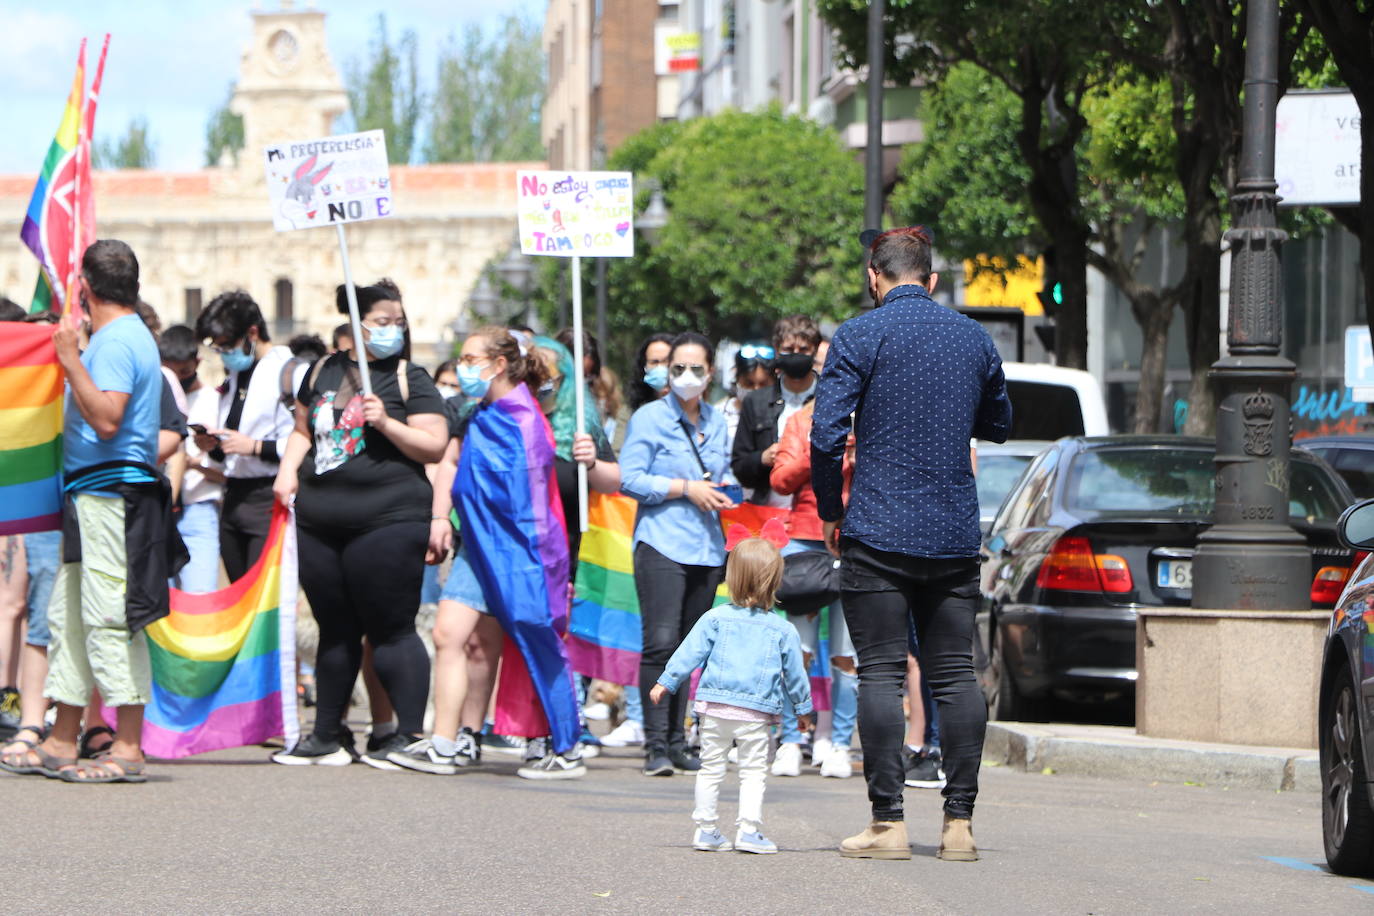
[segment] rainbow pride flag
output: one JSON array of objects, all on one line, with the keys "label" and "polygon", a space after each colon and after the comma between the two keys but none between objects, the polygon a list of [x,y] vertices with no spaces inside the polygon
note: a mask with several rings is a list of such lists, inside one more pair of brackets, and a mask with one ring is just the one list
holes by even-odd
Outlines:
[{"label": "rainbow pride flag", "polygon": [[289,510],[276,503],[268,541],[257,563],[238,581],[215,593],[193,594],[171,590],[171,614],[147,627],[153,675],[153,701],[145,708],[144,749],[148,755],[165,758],[178,758],[214,750],[256,744],[284,734],[289,748],[298,736],[295,659],[297,572],[295,523]]},{"label": "rainbow pride flag", "polygon": [[570,660],[578,673],[617,684],[637,686],[642,637],[639,605],[633,575],[632,540],[638,503],[626,495],[589,493],[589,527],[582,537],[567,644]]},{"label": "rainbow pride flag", "polygon": [[47,153],[21,228],[20,237],[39,261],[41,270],[29,312],[43,312],[67,304],[76,268],[87,245],[95,239],[95,217],[90,168],[90,144],[109,42],[107,33],[89,96],[85,88],[86,60],[86,40],[81,42],[76,73],[58,129]]},{"label": "rainbow pride flag", "polygon": [[0,536],[59,529],[62,507],[62,402],[65,381],[52,344],[53,326],[7,322],[0,324]]},{"label": "rainbow pride flag", "polygon": [[[617,684],[637,686],[642,637],[640,609],[634,582],[632,541],[638,503],[628,496],[589,494],[589,529],[582,538],[567,647],[575,672]],[[828,610],[822,612],[820,647],[809,672],[812,684],[813,702],[818,710],[830,709],[828,630]],[[741,523],[755,535],[769,518],[784,517],[788,510],[746,504],[720,513],[723,527]],[[728,591],[722,581],[713,604],[729,603]]]}]

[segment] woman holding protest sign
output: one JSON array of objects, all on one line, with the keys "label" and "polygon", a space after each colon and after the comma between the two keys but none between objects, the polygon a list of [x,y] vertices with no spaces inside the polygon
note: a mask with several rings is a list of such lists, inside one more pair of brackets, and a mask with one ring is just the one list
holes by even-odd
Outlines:
[{"label": "woman holding protest sign", "polygon": [[621,453],[622,492],[640,502],[634,533],[634,572],[644,636],[639,681],[644,713],[645,775],[672,775],[674,768],[695,772],[701,764],[686,748],[681,697],[654,707],[647,698],[676,647],[711,605],[724,572],[725,549],[718,511],[735,506],[736,499],[725,487],[729,469],[724,416],[703,399],[711,375],[713,347],[705,336],[689,331],[674,338],[668,353],[669,394],[638,409],[631,418]]},{"label": "woman holding protest sign", "polygon": [[[317,713],[313,732],[272,760],[287,765],[344,765],[352,759],[340,742],[340,724],[362,661],[364,635],[372,646],[375,669],[397,713],[398,733],[363,760],[378,766],[389,750],[409,744],[421,735],[429,684],[429,658],[415,627],[429,528],[431,489],[423,465],[440,460],[448,437],[443,402],[427,372],[409,362],[409,334],[399,290],[387,280],[356,290],[372,394],[365,396],[353,354],[341,351],[313,365],[298,391],[294,426],[274,486],[275,497],[285,504],[296,498],[300,578],[320,628],[317,662]],[[337,309],[347,314],[346,290],[337,289]]]}]

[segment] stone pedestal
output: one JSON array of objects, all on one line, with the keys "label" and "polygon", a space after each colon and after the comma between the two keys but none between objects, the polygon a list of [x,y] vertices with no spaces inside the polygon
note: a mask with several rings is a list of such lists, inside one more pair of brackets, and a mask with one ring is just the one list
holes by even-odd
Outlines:
[{"label": "stone pedestal", "polygon": [[1152,737],[1224,743],[1315,748],[1317,744],[1317,711],[1322,649],[1330,615],[1330,611],[1255,611],[1156,608],[1140,610],[1137,621],[1136,731]]}]

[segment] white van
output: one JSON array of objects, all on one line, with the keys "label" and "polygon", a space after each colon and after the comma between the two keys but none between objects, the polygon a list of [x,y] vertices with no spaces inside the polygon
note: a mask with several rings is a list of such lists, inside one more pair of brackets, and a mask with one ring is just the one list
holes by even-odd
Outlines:
[{"label": "white van", "polygon": [[1089,372],[1042,364],[1007,362],[1003,366],[1013,413],[1011,440],[1056,440],[1065,436],[1097,436],[1110,434],[1104,397],[1097,380]]}]

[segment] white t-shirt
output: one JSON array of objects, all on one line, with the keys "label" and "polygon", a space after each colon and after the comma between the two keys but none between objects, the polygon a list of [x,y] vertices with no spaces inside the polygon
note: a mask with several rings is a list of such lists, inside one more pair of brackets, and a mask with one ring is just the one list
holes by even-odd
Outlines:
[{"label": "white t-shirt", "polygon": [[[207,465],[222,470],[222,463],[215,462],[196,446],[194,433],[185,439],[184,446],[188,460],[188,468],[184,476],[182,487],[182,504],[187,505],[212,500],[219,500],[222,495],[222,484],[207,480],[204,474],[194,468],[199,465]],[[218,426],[219,393],[212,387],[204,384],[187,396],[188,409],[187,424],[200,424],[211,430]]]}]

